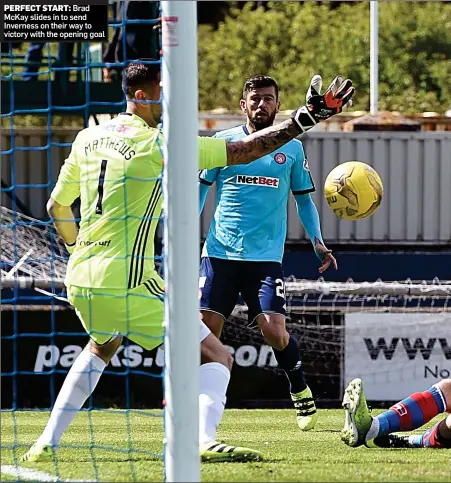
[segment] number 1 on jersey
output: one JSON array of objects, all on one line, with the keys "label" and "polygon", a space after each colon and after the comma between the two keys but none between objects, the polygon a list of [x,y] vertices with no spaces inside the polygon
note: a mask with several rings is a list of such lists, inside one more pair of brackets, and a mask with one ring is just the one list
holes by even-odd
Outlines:
[{"label": "number 1 on jersey", "polygon": [[101,163],[101,167],[99,176],[98,193],[98,199],[96,207],[96,214],[102,215],[102,205],[104,189],[104,181],[106,170],[107,164],[107,160],[103,159]]}]

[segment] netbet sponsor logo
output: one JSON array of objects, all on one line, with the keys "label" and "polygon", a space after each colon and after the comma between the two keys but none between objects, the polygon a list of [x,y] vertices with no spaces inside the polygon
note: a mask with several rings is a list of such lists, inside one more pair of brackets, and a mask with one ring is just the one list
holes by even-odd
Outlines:
[{"label": "netbet sponsor logo", "polygon": [[263,186],[267,187],[278,188],[279,184],[279,178],[270,177],[262,176],[255,176],[237,175],[236,183],[241,184],[257,186]]},{"label": "netbet sponsor logo", "polygon": [[[41,373],[58,366],[62,368],[70,368],[79,354],[84,348],[77,345],[68,345],[61,348],[55,345],[39,345],[34,368],[34,372]],[[153,357],[143,354],[144,349],[137,345],[131,344],[127,346],[120,346],[117,352],[110,361],[111,368],[148,368],[153,367],[162,368],[164,363],[164,356],[163,351],[160,347],[156,352],[152,352]],[[236,348],[230,346],[226,346],[231,354],[236,365],[243,367],[249,367],[253,366],[262,367],[277,367],[277,362],[270,346],[266,345],[259,346],[247,345],[243,345]]]}]

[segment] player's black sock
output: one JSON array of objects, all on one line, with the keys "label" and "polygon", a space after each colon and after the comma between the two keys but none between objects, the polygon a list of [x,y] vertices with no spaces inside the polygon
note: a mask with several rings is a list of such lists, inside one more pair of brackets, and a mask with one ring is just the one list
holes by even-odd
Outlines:
[{"label": "player's black sock", "polygon": [[273,347],[274,354],[280,368],[284,370],[290,383],[290,393],[298,393],[306,389],[307,385],[305,381],[301,361],[301,357],[299,347],[294,338],[291,335],[288,344],[283,350],[278,350]]}]

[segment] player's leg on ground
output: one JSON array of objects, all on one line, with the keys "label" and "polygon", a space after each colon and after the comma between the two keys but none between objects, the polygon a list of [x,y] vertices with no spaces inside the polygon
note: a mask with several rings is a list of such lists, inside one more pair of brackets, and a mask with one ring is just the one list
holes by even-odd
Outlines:
[{"label": "player's leg on ground", "polygon": [[301,360],[300,348],[295,339],[286,331],[285,318],[282,314],[266,313],[257,315],[257,323],[266,341],[272,348],[279,366],[285,372],[290,384],[290,393],[296,410],[297,418],[297,422],[300,429],[305,431],[313,429],[317,421],[318,415],[312,393],[305,380]]},{"label": "player's leg on ground", "polygon": [[48,460],[52,458],[52,449],[58,446],[64,433],[95,388],[106,366],[116,352],[122,341],[122,337],[117,337],[102,345],[97,344],[91,340],[75,360],[65,379],[51,412],[50,418],[43,432],[37,441],[21,459],[23,461],[31,461],[35,462]]},{"label": "player's leg on ground", "polygon": [[[451,448],[451,415],[437,423],[431,428],[418,435],[400,436],[392,434],[379,436],[369,442],[369,446],[386,447],[410,447],[447,448]],[[443,400],[444,411],[451,413],[451,379],[445,379],[434,385]],[[431,415],[436,412],[435,407],[431,404],[428,409]],[[425,423],[433,417],[426,417],[424,423]],[[418,393],[411,396],[412,399],[419,394],[425,393]],[[435,387],[434,386],[429,390],[426,393]]]},{"label": "player's leg on ground", "polygon": [[[394,405],[388,410],[373,418],[370,414],[366,402],[363,385],[359,378],[349,384],[346,390],[343,402],[346,412],[346,420],[342,438],[349,446],[358,446],[365,443],[370,447],[376,446],[383,447],[387,446],[389,441],[385,437],[397,431],[410,431],[418,428],[425,424],[438,415],[449,409],[449,400],[451,388],[451,380],[447,379],[442,381],[423,392],[414,394]],[[391,446],[395,446],[398,438],[391,438],[392,442]],[[436,430],[440,429],[438,424]]]},{"label": "player's leg on ground", "polygon": [[[448,414],[447,418],[439,425],[439,432],[440,436],[447,440],[449,440],[451,444],[451,414]],[[451,413],[451,409],[449,407],[449,403],[447,411]]]},{"label": "player's leg on ground", "polygon": [[[423,446],[430,447],[451,448],[451,414],[448,414],[447,418],[446,418],[435,425],[432,429],[432,438],[423,438]],[[451,412],[450,405],[448,402],[448,407],[447,411]]]},{"label": "player's leg on ground", "polygon": [[431,428],[418,435],[400,435],[395,433],[378,437],[373,440],[368,441],[367,445],[370,447],[385,448],[420,448],[451,449],[451,415],[448,415],[448,417],[439,421]]},{"label": "player's leg on ground", "polygon": [[222,418],[226,401],[226,393],[233,361],[229,352],[216,336],[211,333],[205,324],[201,323],[201,356],[200,379],[199,412],[199,419],[200,425],[199,430],[200,452],[203,461],[248,461],[261,459],[261,455],[258,451],[247,448],[222,444],[216,441],[216,432]]},{"label": "player's leg on ground", "polygon": [[[447,399],[451,401],[451,378],[442,381],[423,392],[418,392],[411,395],[393,406],[388,410],[372,419],[372,423],[367,435],[366,440],[377,444],[377,439],[398,431],[409,431],[414,430],[422,426],[439,414],[443,413],[447,410]],[[448,405],[451,406],[451,402]]]}]

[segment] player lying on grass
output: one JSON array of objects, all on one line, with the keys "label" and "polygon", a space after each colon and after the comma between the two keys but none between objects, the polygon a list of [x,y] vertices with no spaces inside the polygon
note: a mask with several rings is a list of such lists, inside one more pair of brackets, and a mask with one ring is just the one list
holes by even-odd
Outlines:
[{"label": "player lying on grass", "polygon": [[372,417],[366,401],[363,383],[360,379],[354,379],[348,386],[345,392],[343,403],[346,414],[345,424],[342,434],[342,440],[348,445],[354,447],[364,445],[368,447],[391,448],[451,448],[451,414],[446,417],[421,434],[404,436],[393,434],[398,431],[412,431],[424,425],[436,416],[445,412],[451,413],[451,383],[451,379],[445,379],[423,392],[418,392],[399,402],[386,411],[375,417]]},{"label": "player lying on grass", "polygon": [[[311,430],[317,421],[317,413],[312,393],[304,378],[300,350],[296,340],[287,332],[285,324],[286,306],[284,276],[282,268],[282,260],[287,227],[287,205],[291,190],[295,198],[299,217],[321,262],[319,271],[323,272],[332,264],[337,269],[337,262],[322,240],[318,211],[310,195],[315,189],[301,141],[294,139],[273,152],[248,165],[230,166],[200,171],[200,208],[202,212],[209,188],[216,182],[216,204],[213,219],[203,248],[200,271],[201,307],[204,322],[216,336],[220,337],[224,323],[233,311],[240,293],[248,307],[248,319],[252,327],[259,327],[267,343],[272,346],[279,367],[285,371],[290,384],[290,393],[296,409],[298,426],[302,430]],[[240,141],[273,125],[280,106],[278,85],[273,78],[266,76],[256,76],[245,81],[240,107],[247,117],[246,124],[216,133],[215,137],[229,141]],[[335,92],[341,85],[343,80],[337,76],[330,88]],[[321,78],[316,75],[313,81],[318,93],[321,88]],[[306,98],[313,95],[311,86]]]},{"label": "player lying on grass", "polygon": [[[62,168],[48,204],[48,210],[56,228],[71,252],[65,281],[68,297],[91,340],[72,365],[55,403],[48,423],[39,439],[23,457],[21,461],[38,461],[52,458],[52,448],[59,444],[64,432],[95,388],[104,369],[116,352],[124,335],[149,351],[163,343],[164,283],[155,270],[154,255],[154,237],[161,211],[162,133],[154,127],[160,117],[160,77],[158,65],[132,61],[127,67],[124,76],[128,110],[106,124],[85,129],[77,135],[69,155]],[[352,97],[354,89],[348,79],[337,94],[313,97],[311,105],[295,110],[292,118],[242,141],[230,142],[221,139],[199,138],[199,166],[204,169],[250,162],[273,151],[322,120],[340,111],[343,105]],[[200,404],[200,453],[203,459],[220,461],[237,459],[252,460],[261,458],[260,452],[251,449],[224,445],[216,443],[216,431],[223,414],[232,360],[227,350],[200,320],[201,326]],[[71,205],[78,196],[81,201],[79,231],[72,215]]]}]

